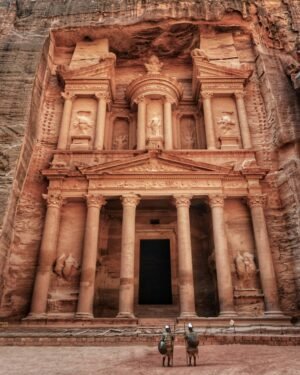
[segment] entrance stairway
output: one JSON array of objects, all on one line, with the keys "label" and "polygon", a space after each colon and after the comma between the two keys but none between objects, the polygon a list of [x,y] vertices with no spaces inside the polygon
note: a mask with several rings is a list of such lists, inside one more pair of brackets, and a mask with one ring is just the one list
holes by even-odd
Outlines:
[{"label": "entrance stairway", "polygon": [[[45,320],[41,322],[25,320],[21,324],[17,322],[0,322],[0,346],[8,345],[49,346],[91,346],[140,345],[157,345],[163,329],[166,324],[170,325],[171,329],[175,334],[177,345],[184,345],[183,335],[187,321],[169,318],[116,319],[94,319],[90,321],[76,321],[72,322],[59,320],[53,321]],[[287,319],[253,319],[237,318],[233,321],[216,318],[198,318],[193,320],[194,329],[199,333],[200,345],[239,344],[294,345],[300,345],[300,324],[292,326]]]}]

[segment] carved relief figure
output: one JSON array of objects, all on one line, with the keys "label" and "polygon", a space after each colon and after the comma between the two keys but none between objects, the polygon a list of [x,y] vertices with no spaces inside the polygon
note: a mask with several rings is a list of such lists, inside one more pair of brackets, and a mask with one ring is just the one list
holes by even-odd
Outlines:
[{"label": "carved relief figure", "polygon": [[195,121],[194,117],[190,116],[183,116],[181,120],[181,133],[180,131],[181,139],[181,148],[184,149],[194,149],[196,145],[195,146],[196,141],[195,126]]},{"label": "carved relief figure", "polygon": [[114,138],[113,145],[113,149],[117,150],[121,150],[128,149],[128,135],[124,134],[120,134]]},{"label": "carved relief figure", "polygon": [[76,133],[79,135],[87,135],[92,127],[93,125],[93,121],[91,117],[91,112],[89,111],[78,111],[76,114],[75,120],[72,125],[73,125],[73,128],[76,129]]},{"label": "carved relief figure", "polygon": [[70,253],[67,257],[63,252],[56,260],[53,267],[53,270],[56,275],[63,278],[68,281],[74,276],[78,273],[79,268],[79,264],[74,257]]},{"label": "carved relief figure", "polygon": [[295,89],[299,89],[300,87],[300,64],[296,59],[289,55],[282,57],[281,58],[281,62],[285,71],[286,74],[291,80]]},{"label": "carved relief figure", "polygon": [[147,126],[147,129],[148,127],[150,133],[149,136],[160,136],[161,134],[161,123],[160,116],[156,114],[155,114],[150,122]]},{"label": "carved relief figure", "polygon": [[129,123],[127,119],[128,118],[117,118],[114,123],[113,134],[112,145],[112,149],[117,150],[122,150],[129,149]]},{"label": "carved relief figure", "polygon": [[240,250],[235,258],[235,264],[238,277],[240,281],[240,286],[242,289],[245,288],[255,288],[255,276],[257,272],[256,263],[255,265],[254,259],[254,255],[248,252],[244,252],[242,255]]},{"label": "carved relief figure", "polygon": [[235,134],[235,126],[236,124],[233,118],[234,112],[222,112],[222,116],[217,118],[217,124],[219,127],[221,135],[232,135],[234,132]]},{"label": "carved relief figure", "polygon": [[164,64],[163,63],[159,61],[158,57],[154,55],[153,55],[149,58],[148,62],[144,64],[145,67],[148,73],[161,73],[162,68]]}]

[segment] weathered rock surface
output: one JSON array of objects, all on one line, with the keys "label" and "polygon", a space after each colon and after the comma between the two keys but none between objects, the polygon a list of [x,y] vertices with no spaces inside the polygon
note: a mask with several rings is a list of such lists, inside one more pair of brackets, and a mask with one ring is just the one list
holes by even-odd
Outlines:
[{"label": "weathered rock surface", "polygon": [[[253,143],[258,152],[260,167],[270,170],[264,186],[269,198],[266,214],[283,310],[291,315],[299,313],[300,305],[300,144],[300,110],[299,99],[294,88],[292,74],[288,75],[283,62],[290,58],[300,64],[299,48],[300,40],[300,6],[298,0],[243,1],[239,0],[197,1],[93,1],[71,0],[62,2],[42,0],[1,0],[0,5],[0,225],[2,229],[0,247],[0,315],[5,316],[24,316],[28,311],[41,236],[45,208],[40,195],[46,191],[46,182],[38,172],[48,166],[57,142],[58,130],[62,109],[58,83],[52,75],[54,50],[49,52],[50,39],[55,37],[56,47],[60,50],[61,64],[70,59],[75,43],[87,37],[91,39],[108,37],[112,51],[120,58],[125,69],[135,59],[137,64],[147,56],[149,50],[167,59],[177,58],[183,65],[190,60],[190,51],[201,43],[210,45],[210,38],[216,41],[216,46],[209,51],[210,57],[221,64],[227,59],[234,65],[239,61],[255,70],[249,82],[246,103]],[[218,48],[224,48],[222,58],[218,56]],[[122,98],[122,81],[118,90]]]}]

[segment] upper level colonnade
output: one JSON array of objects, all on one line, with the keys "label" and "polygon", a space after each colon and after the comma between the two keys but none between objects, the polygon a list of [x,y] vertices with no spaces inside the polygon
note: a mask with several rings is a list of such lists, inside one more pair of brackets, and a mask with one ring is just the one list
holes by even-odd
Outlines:
[{"label": "upper level colonnade", "polygon": [[61,151],[69,150],[73,151],[132,150],[160,149],[167,150],[194,149],[223,150],[252,149],[252,143],[245,103],[245,87],[252,72],[244,68],[224,67],[211,62],[201,49],[194,49],[191,54],[193,63],[192,69],[192,102],[189,104],[195,107],[195,112],[187,111],[184,106],[184,90],[181,82],[164,71],[163,63],[153,54],[144,65],[146,72],[133,79],[126,89],[125,96],[128,112],[127,116],[118,114],[111,116],[116,100],[116,81],[115,76],[116,56],[107,49],[99,63],[87,66],[58,66],[57,73],[60,81],[64,82],[64,90],[61,94],[64,99],[64,103],[58,139],[57,149]]}]

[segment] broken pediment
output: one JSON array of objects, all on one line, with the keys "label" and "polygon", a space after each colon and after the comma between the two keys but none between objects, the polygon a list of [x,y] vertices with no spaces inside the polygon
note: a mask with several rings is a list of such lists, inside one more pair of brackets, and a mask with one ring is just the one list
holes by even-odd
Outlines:
[{"label": "broken pediment", "polygon": [[80,167],[79,170],[84,175],[101,175],[105,174],[114,175],[134,174],[134,175],[157,174],[159,175],[164,174],[211,174],[228,174],[232,168],[228,167],[213,165],[207,163],[195,162],[185,159],[157,153],[148,153],[124,160],[119,160],[103,164],[86,167]]},{"label": "broken pediment", "polygon": [[109,91],[114,98],[115,90],[115,70],[116,58],[115,54],[109,52],[107,39],[90,42],[81,42],[77,43],[70,65],[58,65],[56,72],[59,80],[65,87],[65,91],[72,92],[76,95],[83,92],[86,94],[94,93],[94,91]]},{"label": "broken pediment", "polygon": [[211,62],[203,50],[199,49],[195,49],[192,53],[193,63],[193,81],[192,85],[193,95],[197,98],[199,98],[200,91],[204,89],[211,89],[224,92],[225,93],[231,93],[236,90],[242,90],[245,85],[251,76],[253,71],[247,67],[243,67],[239,68],[235,67],[229,67]]},{"label": "broken pediment", "polygon": [[96,64],[85,66],[80,67],[72,69],[69,66],[63,65],[58,66],[57,71],[58,77],[65,82],[69,80],[95,79],[111,79],[111,73],[113,70],[116,57],[113,53],[108,53],[103,59],[98,61]]}]

